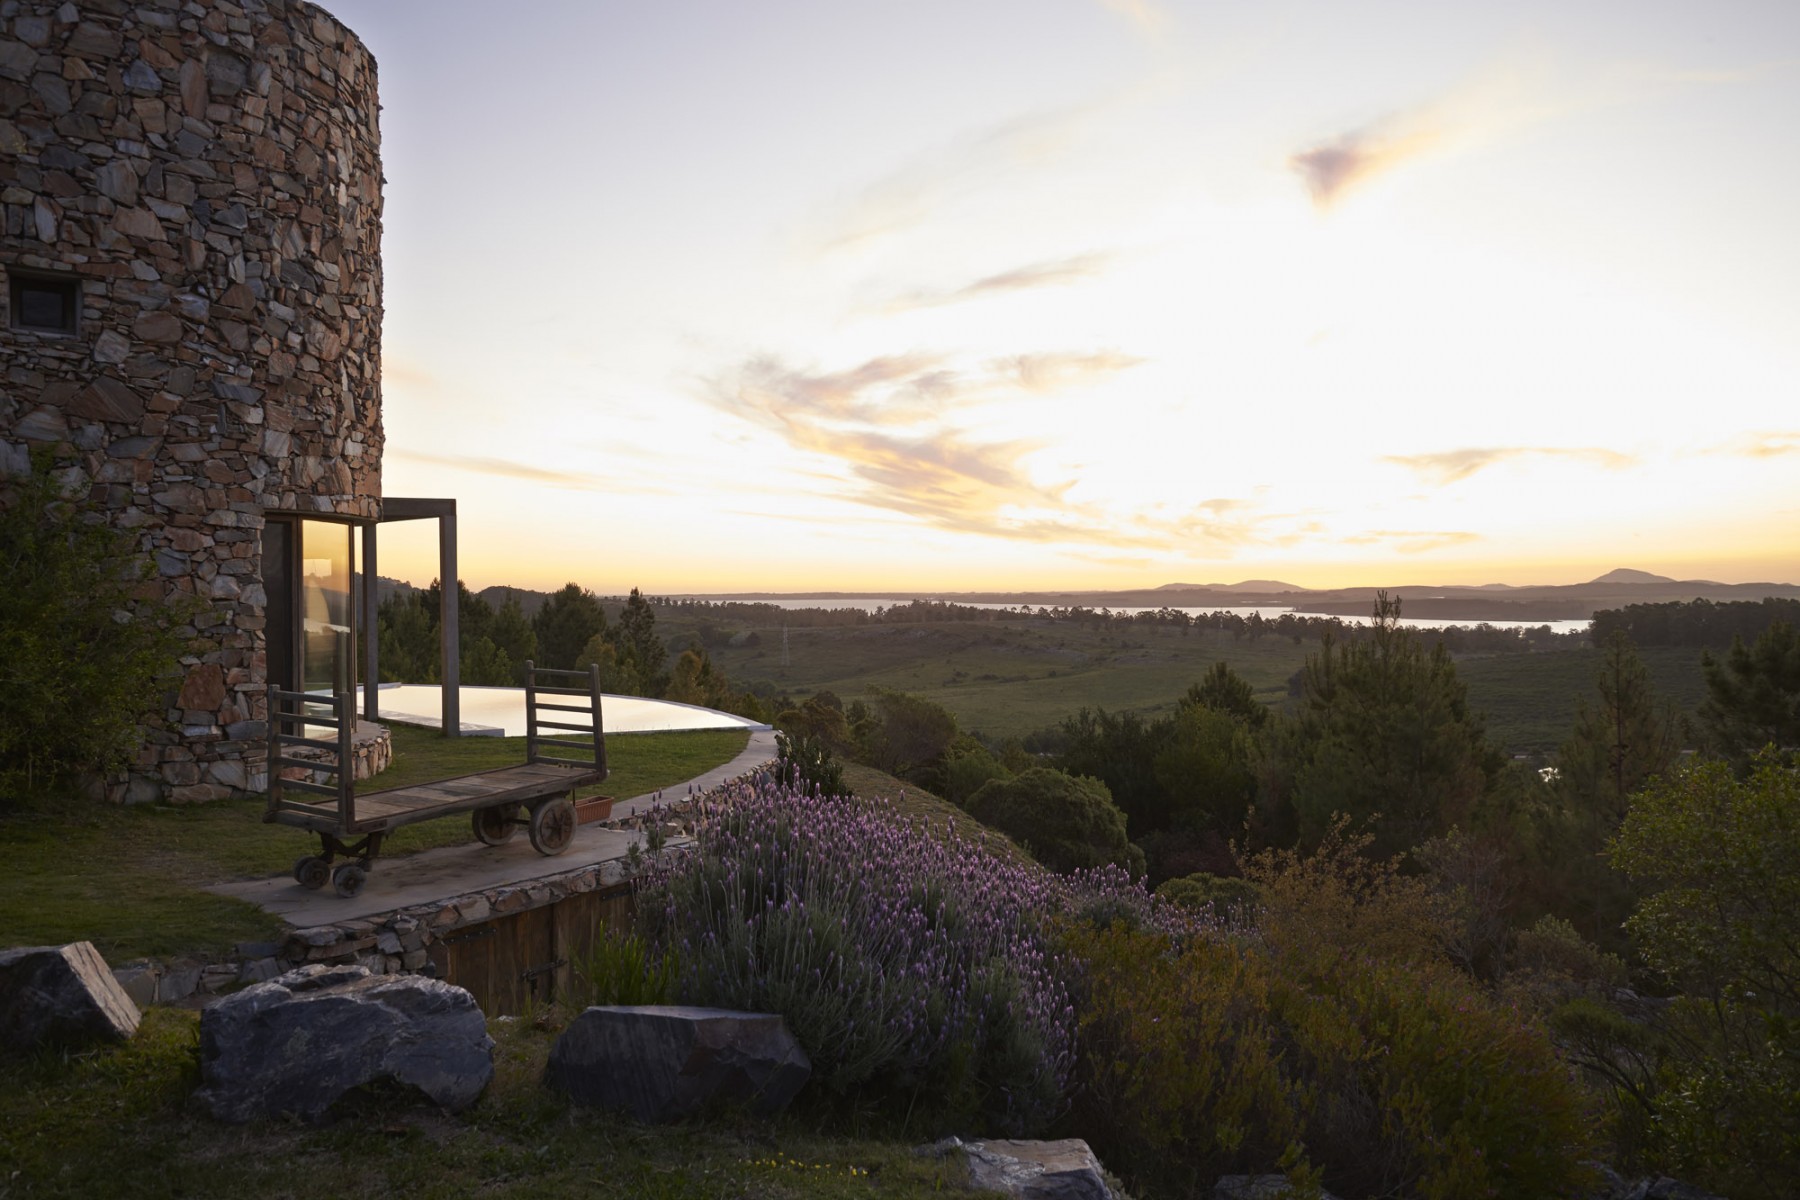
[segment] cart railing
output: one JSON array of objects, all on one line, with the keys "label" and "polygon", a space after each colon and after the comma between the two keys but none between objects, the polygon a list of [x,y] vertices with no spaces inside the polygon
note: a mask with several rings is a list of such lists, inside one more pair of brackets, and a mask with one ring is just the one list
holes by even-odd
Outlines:
[{"label": "cart railing", "polygon": [[[595,770],[606,776],[607,764],[602,713],[602,698],[598,665],[590,665],[585,671],[537,667],[532,661],[525,662],[525,690],[527,725],[527,761]],[[567,734],[586,734],[585,739],[577,740]],[[552,751],[565,753],[544,753],[546,746]],[[587,686],[575,686],[580,680]]]},{"label": "cart railing", "polygon": [[[354,826],[353,765],[353,741],[356,719],[352,693],[341,690],[328,697],[314,693],[290,692],[271,684],[268,688],[268,803],[264,821],[275,822],[282,811],[335,819],[346,831]],[[288,797],[289,791],[331,798],[329,804]],[[319,757],[295,758],[288,752],[298,747],[321,752]],[[330,740],[307,735],[315,728],[334,732]],[[305,778],[285,778],[284,769],[306,771]],[[320,776],[329,776],[331,783],[316,782]]]}]

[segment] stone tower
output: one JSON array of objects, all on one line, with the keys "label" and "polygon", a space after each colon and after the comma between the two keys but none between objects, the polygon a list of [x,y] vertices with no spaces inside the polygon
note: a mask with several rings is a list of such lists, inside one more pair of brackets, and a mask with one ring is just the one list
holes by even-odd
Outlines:
[{"label": "stone tower", "polygon": [[317,630],[341,629],[308,607],[315,592],[350,610],[349,566],[311,550],[380,517],[381,172],[375,61],[356,36],[326,12],[300,0],[0,0],[0,469],[22,470],[34,445],[51,448],[67,486],[87,492],[154,564],[156,594],[205,600],[178,691],[172,692],[117,799],[209,800],[263,787],[263,685],[272,671],[304,683]]}]

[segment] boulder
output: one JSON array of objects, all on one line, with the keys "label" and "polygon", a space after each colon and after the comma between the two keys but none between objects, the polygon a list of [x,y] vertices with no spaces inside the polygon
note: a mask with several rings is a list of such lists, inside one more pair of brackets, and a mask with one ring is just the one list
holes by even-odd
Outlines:
[{"label": "boulder", "polygon": [[571,1023],[552,1047],[544,1082],[582,1105],[629,1110],[645,1123],[677,1120],[717,1105],[743,1106],[760,1115],[771,1115],[786,1107],[810,1076],[810,1062],[779,1016],[686,1006],[614,1006],[589,1008]]},{"label": "boulder", "polygon": [[373,976],[365,967],[311,964],[226,997],[202,1012],[200,1031],[201,1087],[196,1096],[217,1119],[233,1122],[290,1115],[317,1122],[344,1093],[374,1081],[390,1081],[417,1089],[433,1102],[455,1112],[473,1104],[493,1075],[492,1047],[483,1014],[467,990],[420,976]]},{"label": "boulder", "polygon": [[50,947],[25,947],[0,951],[0,1047],[24,1051],[48,1044],[73,1046],[102,1041],[125,1041],[135,1034],[141,1018],[138,1007],[120,985],[92,943],[85,941]]},{"label": "boulder", "polygon": [[1114,1200],[1114,1194],[1106,1181],[1101,1164],[1082,1138],[1051,1141],[993,1140],[964,1142],[972,1188],[994,1191],[1026,1200]]}]

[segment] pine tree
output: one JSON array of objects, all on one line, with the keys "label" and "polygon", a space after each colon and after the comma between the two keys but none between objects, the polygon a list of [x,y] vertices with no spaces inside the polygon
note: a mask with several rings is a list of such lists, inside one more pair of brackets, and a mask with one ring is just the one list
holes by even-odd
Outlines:
[{"label": "pine tree", "polygon": [[1784,752],[1800,747],[1800,631],[1784,620],[1775,620],[1749,648],[1737,637],[1722,664],[1707,654],[1701,659],[1709,694],[1699,713],[1715,748],[1731,760],[1742,774],[1756,753],[1769,744]]},{"label": "pine tree", "polygon": [[1487,741],[1480,721],[1468,708],[1466,690],[1441,642],[1426,650],[1418,634],[1400,625],[1400,600],[1378,593],[1370,636],[1342,644],[1328,637],[1303,670],[1301,709],[1288,748],[1299,757],[1293,775],[1292,801],[1303,842],[1321,839],[1337,812],[1370,823],[1376,854],[1392,857],[1470,818],[1504,765]]}]

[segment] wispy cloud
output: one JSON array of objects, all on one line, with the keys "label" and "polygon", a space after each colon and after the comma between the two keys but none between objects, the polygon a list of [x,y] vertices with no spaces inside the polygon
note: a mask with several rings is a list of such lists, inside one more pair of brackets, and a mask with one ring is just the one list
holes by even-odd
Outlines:
[{"label": "wispy cloud", "polygon": [[1043,166],[1062,157],[1077,143],[1101,106],[1077,106],[1065,109],[1032,113],[975,131],[912,160],[868,186],[850,202],[826,217],[816,243],[825,253],[856,249],[922,224],[957,197],[974,192],[1010,174]]},{"label": "wispy cloud", "polygon": [[1231,512],[1233,502],[1214,500],[1177,514],[1118,520],[1098,506],[1069,500],[1074,480],[1038,480],[1030,459],[1045,447],[1033,439],[982,439],[957,421],[974,399],[1065,388],[1129,368],[1138,360],[1115,352],[1016,355],[956,371],[934,355],[915,354],[877,357],[843,371],[806,371],[765,356],[753,360],[708,386],[706,400],[719,409],[779,435],[790,447],[834,462],[833,490],[838,498],[908,517],[947,531],[1032,541],[1146,549],[1237,545],[1259,536],[1252,514]]},{"label": "wispy cloud", "polygon": [[1575,461],[1610,469],[1622,469],[1634,465],[1639,461],[1635,456],[1602,448],[1524,447],[1489,447],[1485,448],[1467,448],[1426,454],[1384,456],[1383,461],[1399,465],[1415,472],[1430,482],[1443,486],[1466,479],[1489,467],[1504,462],[1528,458],[1548,458]]},{"label": "wispy cloud", "polygon": [[1800,432],[1762,431],[1750,431],[1708,449],[1704,453],[1716,455],[1727,455],[1756,458],[1768,458],[1800,453]]},{"label": "wispy cloud", "polygon": [[574,490],[610,493],[653,491],[664,494],[668,489],[645,484],[637,477],[628,482],[613,477],[559,470],[497,457],[426,453],[414,450],[391,449],[386,452],[388,457],[429,464],[471,473]]},{"label": "wispy cloud", "polygon": [[1102,273],[1110,259],[1110,255],[1095,253],[1030,264],[984,277],[960,286],[938,291],[916,290],[893,298],[881,306],[887,312],[946,305],[1049,287],[1065,286],[1093,278]]},{"label": "wispy cloud", "polygon": [[1316,207],[1327,210],[1357,185],[1429,150],[1441,142],[1442,131],[1427,113],[1391,119],[1343,133],[1290,156],[1288,165],[1300,175]]},{"label": "wispy cloud", "polygon": [[1030,392],[1039,393],[1060,391],[1094,379],[1112,375],[1140,364],[1142,359],[1116,351],[1100,351],[1083,353],[1033,353],[991,360],[988,366],[999,376]]},{"label": "wispy cloud", "polygon": [[1387,545],[1396,552],[1404,554],[1422,554],[1482,540],[1483,535],[1469,531],[1369,530],[1360,533],[1343,536],[1338,540],[1351,545]]}]

